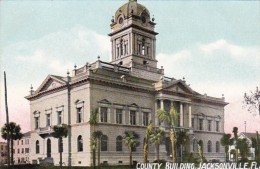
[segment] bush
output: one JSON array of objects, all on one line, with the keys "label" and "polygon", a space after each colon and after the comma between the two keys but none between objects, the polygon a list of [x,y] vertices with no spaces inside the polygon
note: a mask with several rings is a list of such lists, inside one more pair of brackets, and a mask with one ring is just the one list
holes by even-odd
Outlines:
[{"label": "bush", "polygon": [[159,160],[152,161],[155,163],[161,163],[165,164],[166,162],[167,161],[163,159],[159,159]]}]

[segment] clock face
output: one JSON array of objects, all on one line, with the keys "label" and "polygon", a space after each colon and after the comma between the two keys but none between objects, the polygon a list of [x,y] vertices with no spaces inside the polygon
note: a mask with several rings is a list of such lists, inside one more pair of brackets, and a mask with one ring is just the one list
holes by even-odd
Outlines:
[{"label": "clock face", "polygon": [[120,23],[118,24],[122,24],[123,23],[123,19],[124,18],[120,17],[118,22]]}]

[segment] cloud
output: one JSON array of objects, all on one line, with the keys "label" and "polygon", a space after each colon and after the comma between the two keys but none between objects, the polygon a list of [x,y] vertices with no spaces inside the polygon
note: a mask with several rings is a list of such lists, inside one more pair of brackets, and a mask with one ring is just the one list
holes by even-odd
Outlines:
[{"label": "cloud", "polygon": [[221,39],[207,44],[203,44],[199,45],[199,48],[204,54],[209,55],[214,55],[214,53],[219,52],[224,52],[228,54],[229,54],[229,56],[242,62],[243,62],[253,65],[251,66],[256,66],[260,67],[260,46],[254,46],[246,47],[240,46],[230,43],[223,39]]},{"label": "cloud", "polygon": [[21,64],[30,66],[34,65],[47,67],[49,72],[61,74],[67,71],[67,69],[73,69],[74,64],[84,64],[88,62],[94,61],[98,55],[101,55],[101,58],[108,58],[110,55],[110,43],[109,39],[106,35],[102,35],[92,30],[90,30],[82,26],[77,26],[71,29],[66,29],[53,33],[47,35],[36,40],[19,42],[6,47],[3,50],[3,60],[4,66],[8,66],[8,61],[10,58],[14,59]]},{"label": "cloud", "polygon": [[[108,36],[100,34],[95,31],[82,26],[77,26],[70,29],[61,30],[30,41],[22,41],[6,46],[2,47],[1,56],[2,54],[1,63],[1,68],[7,72],[8,92],[8,98],[10,116],[10,120],[15,121],[20,123],[24,132],[30,129],[29,117],[30,115],[29,102],[24,97],[30,93],[28,93],[30,85],[32,84],[36,90],[48,74],[54,74],[64,76],[69,68],[69,70],[74,69],[74,64],[83,65],[87,62],[91,62],[97,59],[97,56],[100,55],[102,60],[107,60],[110,55],[110,41]],[[0,122],[0,126],[5,123],[5,117],[4,100],[3,95],[1,95]],[[1,81],[1,89],[3,89],[3,81]],[[22,116],[27,118],[21,119]]]}]

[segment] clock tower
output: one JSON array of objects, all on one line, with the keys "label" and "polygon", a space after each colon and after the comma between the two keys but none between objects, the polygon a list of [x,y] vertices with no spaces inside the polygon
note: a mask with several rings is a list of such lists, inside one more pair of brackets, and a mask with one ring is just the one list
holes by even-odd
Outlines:
[{"label": "clock tower", "polygon": [[147,8],[137,2],[137,0],[129,0],[129,2],[120,7],[115,13],[111,21],[112,22],[110,26],[112,31],[109,35],[111,37],[112,49],[112,58],[111,63],[131,67],[133,64],[142,66],[145,65],[146,67],[157,68],[157,62],[155,54],[156,52],[156,36],[157,34],[154,30],[155,25],[154,18],[151,18],[150,14]]}]

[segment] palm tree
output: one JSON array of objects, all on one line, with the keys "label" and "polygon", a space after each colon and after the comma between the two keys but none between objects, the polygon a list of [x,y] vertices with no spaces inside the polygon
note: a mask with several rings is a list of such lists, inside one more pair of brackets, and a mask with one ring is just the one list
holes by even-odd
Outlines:
[{"label": "palm tree", "polygon": [[247,142],[247,139],[245,138],[241,139],[238,139],[236,145],[239,150],[241,156],[241,160],[243,160],[247,159],[247,158],[249,154],[249,146]]},{"label": "palm tree", "polygon": [[144,163],[148,162],[147,161],[148,155],[148,145],[151,133],[152,133],[152,124],[150,123],[146,128],[146,132],[144,140],[144,145],[143,149],[144,157]]},{"label": "palm tree", "polygon": [[60,169],[62,169],[62,160],[63,144],[63,138],[66,138],[68,134],[68,126],[65,124],[60,125],[62,126],[58,125],[54,126],[53,128],[54,134],[53,132],[53,137],[58,138],[59,147],[60,159]]},{"label": "palm tree", "polygon": [[1,132],[1,134],[2,138],[6,140],[7,138],[8,132],[9,130],[9,135],[11,146],[11,162],[12,166],[14,164],[13,155],[13,141],[16,140],[21,139],[23,135],[22,136],[21,129],[20,125],[18,125],[14,122],[10,122],[9,124],[9,128],[8,130],[8,125],[6,124],[2,127]]},{"label": "palm tree", "polygon": [[159,160],[159,148],[160,144],[162,141],[164,137],[164,131],[159,128],[156,128],[152,133],[150,137],[151,140],[152,141],[150,142],[154,144],[156,148],[157,158],[157,163]]},{"label": "palm tree", "polygon": [[132,153],[134,148],[139,146],[140,142],[138,141],[139,137],[139,135],[133,131],[126,131],[123,140],[126,146],[128,146],[129,152],[130,165],[132,166]]},{"label": "palm tree", "polygon": [[183,149],[183,145],[186,146],[189,142],[189,138],[186,131],[181,131],[177,132],[177,140],[176,144],[177,142],[177,147],[180,148],[181,152],[181,161],[182,163]]},{"label": "palm tree", "polygon": [[159,120],[164,122],[164,121],[168,122],[170,129],[170,137],[172,152],[172,160],[175,164],[176,161],[175,148],[176,137],[175,139],[175,127],[177,123],[177,119],[178,115],[176,109],[173,107],[172,106],[169,113],[167,112],[163,109],[161,109],[157,110],[157,113]]},{"label": "palm tree", "polygon": [[232,143],[231,134],[224,134],[221,139],[220,142],[221,140],[221,145],[224,146],[225,146],[226,160],[227,162],[228,160],[228,150],[230,145],[232,145]]},{"label": "palm tree", "polygon": [[[4,70],[4,79],[5,95],[5,100],[6,116],[6,124],[9,124],[9,116],[8,109],[7,94],[7,87],[6,78],[6,74]],[[10,168],[10,140],[9,131],[7,127],[6,139],[7,141],[7,157],[8,169]]]},{"label": "palm tree", "polygon": [[[92,137],[94,137],[97,141],[98,156],[98,167],[100,164],[100,153],[101,149],[100,151],[101,147],[101,138],[103,134],[102,131],[98,130],[99,131],[95,131],[92,133]],[[94,156],[93,158],[95,158]]]},{"label": "palm tree", "polygon": [[234,134],[234,138],[236,142],[235,148],[236,154],[236,163],[238,160],[238,150],[237,146],[238,136],[238,128],[237,127],[233,127],[233,131],[232,131]]},{"label": "palm tree", "polygon": [[92,109],[88,123],[89,123],[92,128],[93,126],[93,131],[95,131],[95,127],[98,123],[98,109],[96,108],[94,109]]},{"label": "palm tree", "polygon": [[93,164],[94,169],[95,169],[96,163],[96,154],[97,142],[97,138],[96,138],[93,136],[91,136],[90,140],[90,144],[92,152],[92,156]]}]

